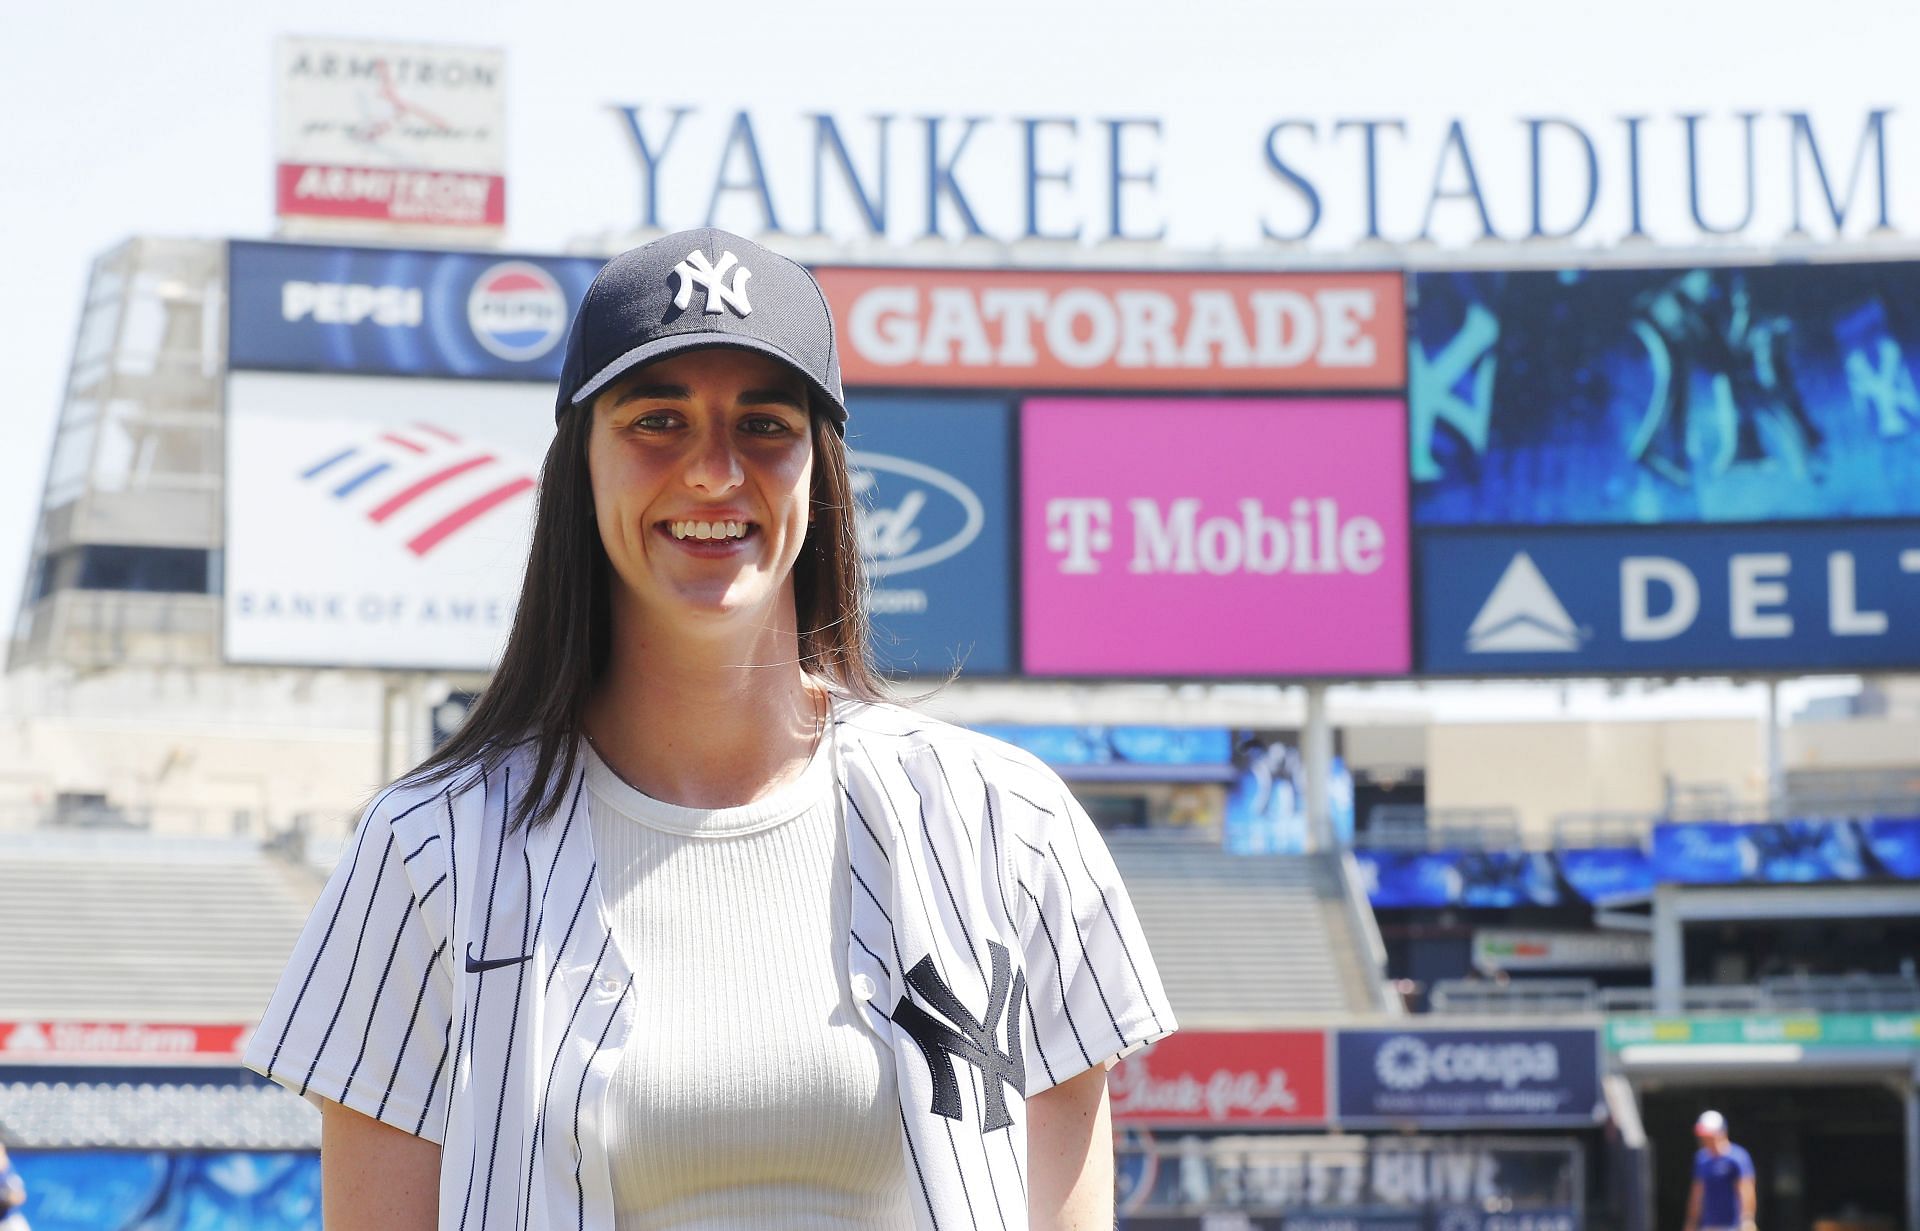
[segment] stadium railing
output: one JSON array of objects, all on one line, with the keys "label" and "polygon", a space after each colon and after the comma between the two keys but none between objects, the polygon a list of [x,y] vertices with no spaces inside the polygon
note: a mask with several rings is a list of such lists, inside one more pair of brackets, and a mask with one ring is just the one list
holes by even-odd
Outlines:
[{"label": "stadium railing", "polygon": [[1591,979],[1531,979],[1502,984],[1469,979],[1437,980],[1428,991],[1429,1010],[1436,1014],[1471,1016],[1524,1017],[1598,1014],[1601,1007],[1598,987]]},{"label": "stadium railing", "polygon": [[[1826,976],[1782,976],[1747,985],[1686,987],[1680,991],[1679,1011],[1683,1014],[1920,1012],[1920,979],[1902,975],[1847,974]],[[1599,1006],[1607,1013],[1646,1014],[1656,1012],[1655,992],[1648,988],[1607,988],[1598,993]]]},{"label": "stadium railing", "polygon": [[[1844,974],[1779,976],[1748,985],[1693,985],[1681,990],[1681,1014],[1856,1013],[1920,1013],[1920,978],[1901,975]],[[1649,988],[1599,988],[1592,980],[1576,979],[1524,979],[1505,984],[1472,979],[1436,980],[1427,995],[1433,1013],[1481,1016],[1546,1016],[1597,1013],[1641,1015],[1656,1012],[1655,992]]]},{"label": "stadium railing", "polygon": [[1465,849],[1511,849],[1524,846],[1517,810],[1511,807],[1428,808],[1423,806],[1383,804],[1369,810],[1366,831],[1355,838],[1355,847],[1402,850]]}]

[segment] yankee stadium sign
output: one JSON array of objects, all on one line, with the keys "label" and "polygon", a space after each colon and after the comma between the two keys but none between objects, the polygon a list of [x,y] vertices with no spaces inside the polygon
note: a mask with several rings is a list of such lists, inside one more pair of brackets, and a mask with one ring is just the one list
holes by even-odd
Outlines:
[{"label": "yankee stadium sign", "polygon": [[[1584,245],[1640,240],[1682,244],[1877,235],[1897,229],[1894,107],[1729,110],[1686,108],[1663,114],[1635,107],[1507,118],[1393,114],[1224,116],[1194,146],[1239,148],[1223,162],[1178,148],[1188,130],[1155,116],[776,113],[642,102],[612,108],[639,175],[636,227],[674,229],[710,224],[763,233],[909,240],[931,238],[1015,241],[1164,240],[1185,221],[1172,216],[1180,201],[1201,199],[1222,211],[1197,228],[1215,238],[1328,247],[1366,242],[1455,244],[1548,239]],[[1214,190],[1197,194],[1174,176],[1203,167]]]}]

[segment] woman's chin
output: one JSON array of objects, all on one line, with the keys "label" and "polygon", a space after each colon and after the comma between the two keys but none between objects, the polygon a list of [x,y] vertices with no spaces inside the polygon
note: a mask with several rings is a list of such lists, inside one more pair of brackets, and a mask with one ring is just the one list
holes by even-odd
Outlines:
[{"label": "woman's chin", "polygon": [[689,621],[698,626],[707,627],[757,615],[769,604],[771,596],[751,592],[753,588],[733,584],[681,588],[669,600],[670,610],[662,613],[672,619]]}]

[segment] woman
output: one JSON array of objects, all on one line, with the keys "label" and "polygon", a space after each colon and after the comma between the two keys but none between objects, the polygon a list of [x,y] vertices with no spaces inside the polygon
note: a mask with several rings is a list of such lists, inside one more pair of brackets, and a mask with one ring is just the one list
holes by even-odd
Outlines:
[{"label": "woman", "polygon": [[803,268],[745,239],[712,229],[669,236],[613,259],[594,280],[572,326],[521,601],[499,672],[456,739],[374,802],[315,910],[248,1051],[248,1064],[322,1103],[324,1201],[329,1228],[978,1228],[1111,1226],[1112,1166],[1104,1071],[1113,1058],[1175,1028],[1136,921],[1101,841],[1057,777],[1019,750],[886,704],[868,658],[833,324],[820,288]]}]

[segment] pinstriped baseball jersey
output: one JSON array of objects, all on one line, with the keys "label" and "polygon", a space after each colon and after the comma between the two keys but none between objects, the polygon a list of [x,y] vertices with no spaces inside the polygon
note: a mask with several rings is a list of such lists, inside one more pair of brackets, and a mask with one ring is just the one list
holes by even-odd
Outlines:
[{"label": "pinstriped baseball jersey", "polygon": [[[613,1231],[612,1182],[599,1130],[602,1098],[622,1048],[635,1045],[632,959],[614,944],[584,810],[593,804],[577,778],[551,818],[511,833],[504,824],[531,754],[523,747],[488,774],[475,770],[433,787],[395,787],[373,803],[317,905],[247,1051],[246,1063],[302,1093],[309,1090],[441,1144],[440,1226],[448,1231],[567,1227]],[[1127,896],[1101,839],[1057,776],[1022,750],[894,707],[838,701],[833,708],[833,746],[853,881],[847,977],[865,1022],[895,1053],[903,1148],[922,1231],[1009,1231],[1026,1225],[1025,1098],[1174,1030],[1174,1019]]]}]

